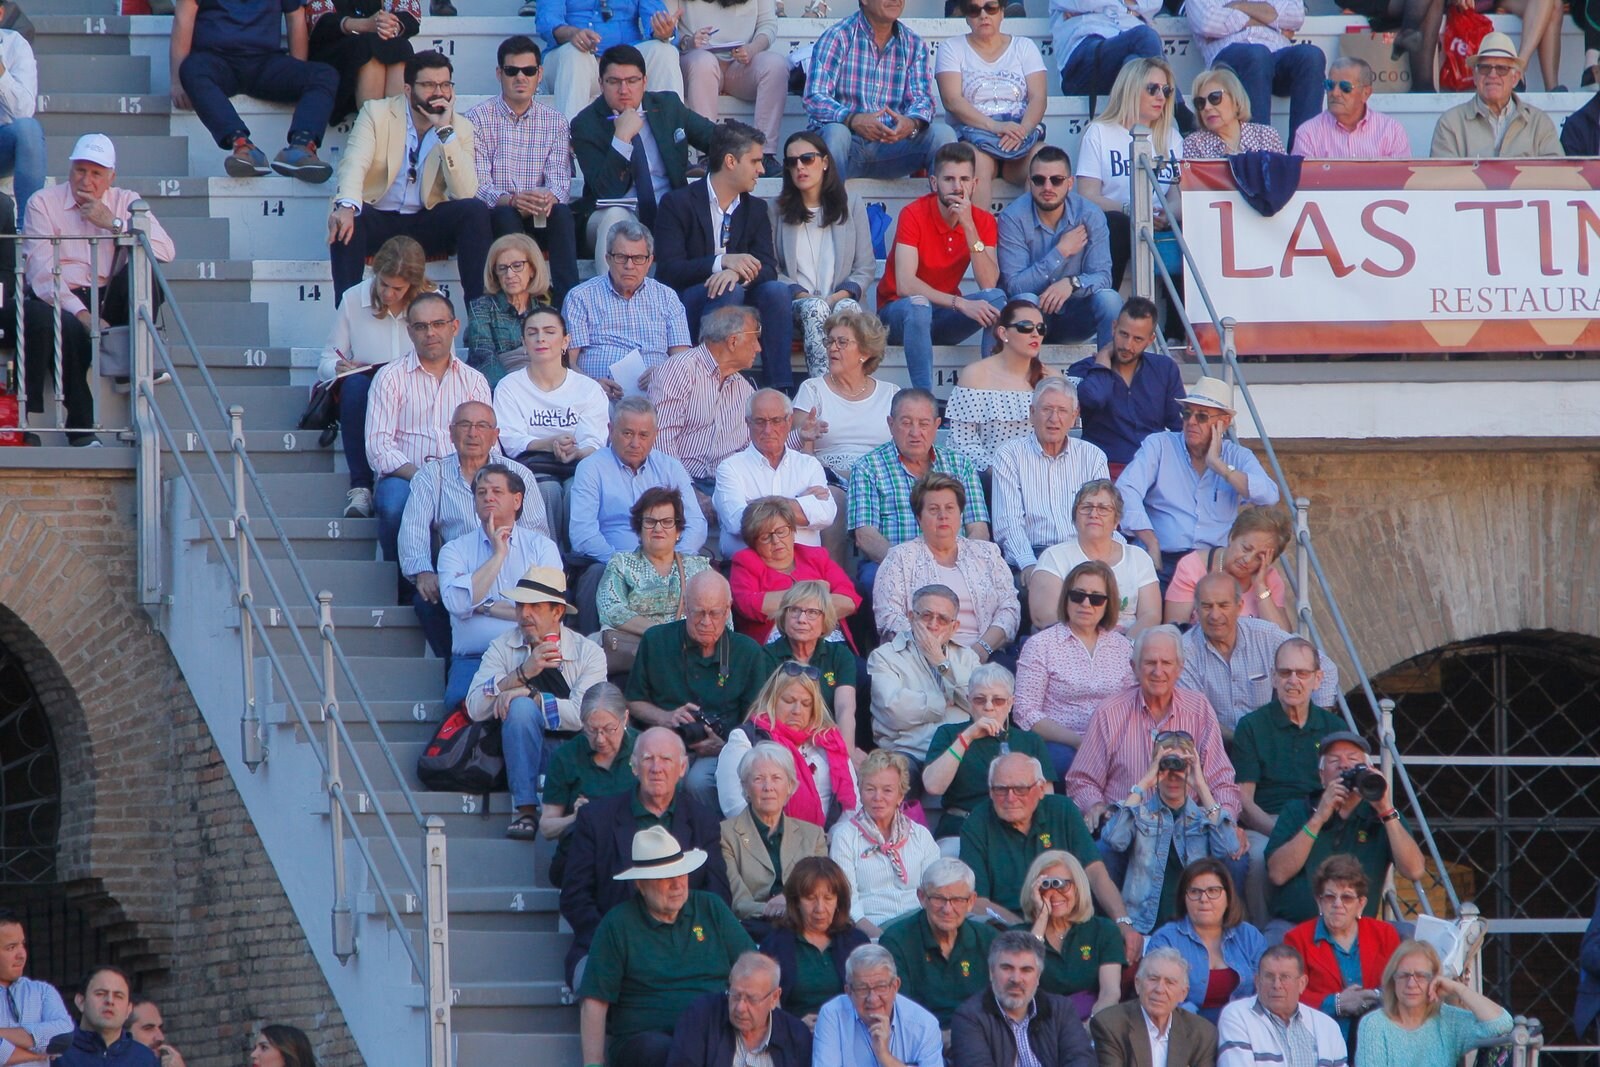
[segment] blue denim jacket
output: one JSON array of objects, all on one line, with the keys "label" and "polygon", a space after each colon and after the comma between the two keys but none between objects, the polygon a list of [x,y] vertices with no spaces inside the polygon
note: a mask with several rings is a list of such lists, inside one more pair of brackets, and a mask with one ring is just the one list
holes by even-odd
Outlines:
[{"label": "blue denim jacket", "polygon": [[[1195,931],[1189,920],[1184,919],[1162,926],[1146,941],[1146,954],[1159,947],[1174,948],[1182,954],[1189,968],[1189,991],[1182,1008],[1198,1013],[1200,1003],[1204,1000],[1210,972],[1208,950]],[[1255,996],[1254,979],[1258,963],[1268,945],[1260,931],[1248,922],[1242,922],[1237,926],[1224,932],[1222,943],[1222,953],[1225,965],[1239,975],[1240,983],[1231,996],[1230,1002]]]},{"label": "blue denim jacket", "polygon": [[1227,858],[1239,847],[1233,818],[1224,808],[1215,827],[1206,818],[1201,808],[1190,798],[1176,820],[1159,796],[1152,796],[1136,808],[1115,804],[1101,834],[1102,845],[1116,852],[1128,852],[1127,870],[1122,889],[1123,900],[1136,929],[1147,935],[1155,928],[1170,843],[1175,842],[1179,859],[1184,865],[1203,857]]}]

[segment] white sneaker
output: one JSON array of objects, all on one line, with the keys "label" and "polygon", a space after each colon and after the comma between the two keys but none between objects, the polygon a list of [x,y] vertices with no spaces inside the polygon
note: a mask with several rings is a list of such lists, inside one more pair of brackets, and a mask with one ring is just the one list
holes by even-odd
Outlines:
[{"label": "white sneaker", "polygon": [[366,488],[351,488],[347,494],[347,502],[344,512],[344,518],[371,518],[374,513],[372,491]]}]

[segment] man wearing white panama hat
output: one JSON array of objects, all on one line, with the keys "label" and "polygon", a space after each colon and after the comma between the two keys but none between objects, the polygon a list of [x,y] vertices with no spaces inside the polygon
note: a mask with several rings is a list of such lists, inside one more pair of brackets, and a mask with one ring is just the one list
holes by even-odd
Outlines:
[{"label": "man wearing white panama hat", "polygon": [[580,728],[579,710],[585,691],[606,680],[605,654],[594,642],[562,625],[563,616],[578,609],[567,600],[567,581],[562,569],[535,565],[504,595],[517,606],[517,627],[495,638],[488,646],[466,693],[467,713],[475,720],[499,718],[509,786],[516,811],[506,833],[511,838],[533,841],[537,831],[538,783],[544,760],[544,730],[574,731]]},{"label": "man wearing white panama hat", "polygon": [[1485,35],[1476,54],[1467,60],[1474,68],[1475,96],[1440,115],[1429,152],[1433,158],[1522,158],[1561,157],[1563,153],[1555,126],[1548,114],[1528,104],[1513,91],[1522,77],[1524,63],[1509,35],[1497,32]]},{"label": "man wearing white panama hat", "polygon": [[699,847],[685,850],[667,829],[655,825],[636,832],[632,844],[632,866],[612,876],[617,880],[634,882],[638,893],[607,913],[596,932],[578,992],[581,1002],[580,1036],[584,1067],[660,1067],[672,1047],[672,1031],[680,1015],[700,996],[726,989],[729,973],[741,954],[756,947],[727,904],[713,893],[689,890],[689,876],[707,863],[708,853]]},{"label": "man wearing white panama hat", "polygon": [[1198,546],[1220,546],[1226,543],[1227,533],[1242,503],[1270,505],[1279,501],[1279,489],[1250,451],[1225,436],[1234,418],[1232,386],[1223,380],[1202,376],[1179,402],[1182,412],[1182,429],[1148,435],[1116,483],[1124,503],[1122,531],[1137,540],[1158,564],[1162,588],[1166,588],[1178,559]]}]

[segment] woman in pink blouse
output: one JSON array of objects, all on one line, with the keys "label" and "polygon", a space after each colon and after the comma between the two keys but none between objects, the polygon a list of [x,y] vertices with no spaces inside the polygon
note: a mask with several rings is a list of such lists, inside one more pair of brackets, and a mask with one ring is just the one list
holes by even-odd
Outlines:
[{"label": "woman in pink blouse", "polygon": [[[741,535],[748,546],[733,555],[729,580],[731,586],[735,629],[763,645],[779,635],[774,623],[783,594],[798,582],[810,580],[825,582],[832,595],[832,609],[841,622],[860,606],[861,598],[847,574],[835,563],[824,548],[795,544],[797,507],[791,499],[780,497],[762,497],[748,503],[742,519]],[[838,627],[854,652],[855,648],[848,625]]]},{"label": "woman in pink blouse", "polygon": [[1109,566],[1097,560],[1088,560],[1071,569],[1064,581],[1060,607],[1062,621],[1034,635],[1024,644],[1018,664],[1014,718],[1018,725],[1046,739],[1058,781],[1064,778],[1094,711],[1103,699],[1133,685],[1131,641],[1116,629],[1119,599],[1115,576]]},{"label": "woman in pink blouse", "polygon": [[1183,141],[1182,156],[1187,161],[1217,159],[1248,151],[1286,152],[1281,138],[1273,126],[1250,122],[1251,114],[1249,99],[1236,75],[1225,66],[1201,72],[1194,82],[1191,102],[1203,128],[1188,135]]},{"label": "woman in pink blouse", "polygon": [[1266,619],[1287,632],[1293,629],[1287,608],[1285,585],[1275,563],[1292,539],[1292,527],[1286,512],[1276,507],[1246,507],[1240,511],[1230,530],[1227,546],[1197,549],[1179,559],[1166,593],[1164,622],[1184,624],[1194,622],[1195,584],[1207,574],[1223,570],[1234,577],[1243,592],[1241,615]]}]

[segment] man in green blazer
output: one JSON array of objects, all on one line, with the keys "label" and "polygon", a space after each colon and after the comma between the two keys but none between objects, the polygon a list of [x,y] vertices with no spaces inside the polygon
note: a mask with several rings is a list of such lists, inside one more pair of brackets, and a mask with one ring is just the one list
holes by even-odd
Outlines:
[{"label": "man in green blazer", "polygon": [[[686,107],[674,93],[646,91],[645,62],[637,47],[618,44],[605,50],[599,59],[601,95],[571,120],[574,153],[584,176],[584,192],[577,206],[578,220],[588,219],[584,230],[594,249],[596,275],[606,272],[605,237],[614,224],[634,216],[653,230],[657,203],[667,192],[687,184],[688,150],[691,145],[708,153],[714,124]],[[632,198],[634,206],[597,203]]]}]

